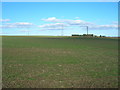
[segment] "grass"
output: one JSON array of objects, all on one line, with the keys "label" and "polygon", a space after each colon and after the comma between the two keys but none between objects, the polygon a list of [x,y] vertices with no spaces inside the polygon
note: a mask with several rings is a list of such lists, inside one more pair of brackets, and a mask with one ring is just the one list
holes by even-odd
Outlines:
[{"label": "grass", "polygon": [[2,51],[3,55],[2,54],[3,64],[3,87],[6,88],[113,88],[118,87],[118,41],[117,39],[107,38],[90,38],[80,37],[82,38],[76,37],[44,37],[34,36],[24,37],[10,36],[6,36],[1,38],[3,39],[2,43],[2,47],[3,47]]}]

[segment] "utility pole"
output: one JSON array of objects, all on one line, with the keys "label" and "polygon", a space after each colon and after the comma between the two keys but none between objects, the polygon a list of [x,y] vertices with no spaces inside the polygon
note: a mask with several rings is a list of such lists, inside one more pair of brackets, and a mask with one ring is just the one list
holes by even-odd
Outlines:
[{"label": "utility pole", "polygon": [[30,33],[29,28],[30,27],[27,27],[28,33],[28,37],[29,35],[29,31]]},{"label": "utility pole", "polygon": [[82,27],[86,27],[87,31],[87,36],[88,34],[88,26],[79,26]]},{"label": "utility pole", "polygon": [[86,26],[87,30],[87,36],[88,34],[88,26]]},{"label": "utility pole", "polygon": [[63,36],[63,24],[62,27],[61,36]]},{"label": "utility pole", "polygon": [[29,29],[28,31],[28,37],[29,35]]}]

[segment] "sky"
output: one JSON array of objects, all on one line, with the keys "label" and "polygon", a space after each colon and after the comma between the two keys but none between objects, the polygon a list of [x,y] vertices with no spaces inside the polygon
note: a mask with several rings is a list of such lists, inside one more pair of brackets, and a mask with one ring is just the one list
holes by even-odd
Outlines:
[{"label": "sky", "polygon": [[118,2],[120,0],[0,0],[3,2]]},{"label": "sky", "polygon": [[91,34],[109,36],[118,36],[118,29],[117,31],[118,23],[118,3],[116,2],[2,2],[2,17],[0,20],[1,23],[2,21],[2,25],[0,25],[0,28],[2,28],[2,32],[0,32],[0,34],[5,35],[42,35],[59,36],[63,35],[64,36],[70,36],[73,34],[86,34],[86,26],[88,26],[88,33]]}]

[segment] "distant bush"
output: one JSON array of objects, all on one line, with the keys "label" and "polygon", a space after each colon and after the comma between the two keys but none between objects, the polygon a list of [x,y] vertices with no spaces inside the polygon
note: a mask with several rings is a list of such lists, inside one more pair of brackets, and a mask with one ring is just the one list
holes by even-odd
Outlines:
[{"label": "distant bush", "polygon": [[78,34],[72,34],[72,36],[81,36]]}]

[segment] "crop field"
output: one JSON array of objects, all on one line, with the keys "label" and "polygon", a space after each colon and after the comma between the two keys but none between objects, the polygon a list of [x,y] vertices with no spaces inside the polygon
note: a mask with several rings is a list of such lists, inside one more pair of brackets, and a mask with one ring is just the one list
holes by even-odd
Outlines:
[{"label": "crop field", "polygon": [[28,36],[30,37],[24,36],[6,36],[2,37],[2,78],[3,88],[117,88],[118,86],[118,39],[107,38],[77,37],[63,37],[35,36]]}]

